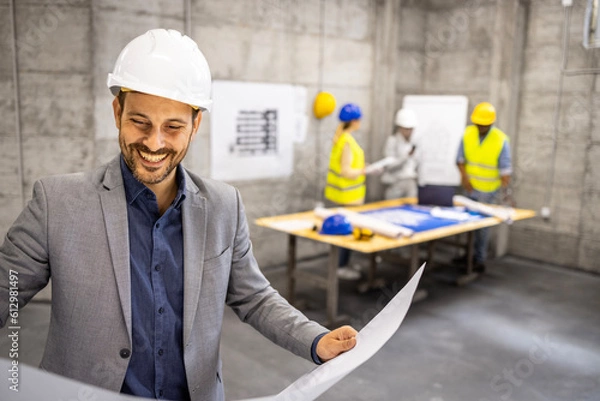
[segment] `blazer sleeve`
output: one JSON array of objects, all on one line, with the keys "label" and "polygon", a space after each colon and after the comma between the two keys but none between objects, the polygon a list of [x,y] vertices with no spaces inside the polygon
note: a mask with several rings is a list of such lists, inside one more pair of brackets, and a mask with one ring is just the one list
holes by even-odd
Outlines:
[{"label": "blazer sleeve", "polygon": [[248,323],[270,340],[297,355],[314,362],[311,353],[311,347],[314,340],[317,336],[329,330],[317,323],[310,320],[286,301],[270,284],[261,271],[253,254],[246,217],[239,192],[236,189],[237,205],[237,227],[233,246],[232,265],[226,302],[235,312],[242,321]]},{"label": "blazer sleeve", "polygon": [[[10,308],[9,296],[17,294],[19,308],[23,307],[33,296],[47,285],[50,277],[50,269],[48,261],[47,222],[47,199],[42,181],[34,183],[33,197],[9,230],[0,249],[0,328],[6,324]],[[11,275],[18,279],[9,283],[8,279]]]}]

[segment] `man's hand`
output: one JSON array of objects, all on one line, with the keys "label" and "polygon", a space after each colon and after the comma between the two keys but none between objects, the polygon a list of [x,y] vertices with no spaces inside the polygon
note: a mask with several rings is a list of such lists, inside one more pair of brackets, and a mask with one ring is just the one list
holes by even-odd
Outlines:
[{"label": "man's hand", "polygon": [[317,345],[316,352],[319,358],[324,362],[325,362],[334,358],[340,354],[353,348],[356,344],[356,337],[357,331],[350,326],[343,326],[330,332],[320,339]]},{"label": "man's hand", "polygon": [[467,178],[469,177],[463,177],[461,180],[461,184],[467,193],[471,193],[473,190],[472,184],[471,184],[469,179]]},{"label": "man's hand", "polygon": [[466,172],[466,168],[464,163],[457,163],[457,166],[459,170],[461,177],[461,185],[465,190],[467,193],[471,193],[473,190],[473,188]]}]

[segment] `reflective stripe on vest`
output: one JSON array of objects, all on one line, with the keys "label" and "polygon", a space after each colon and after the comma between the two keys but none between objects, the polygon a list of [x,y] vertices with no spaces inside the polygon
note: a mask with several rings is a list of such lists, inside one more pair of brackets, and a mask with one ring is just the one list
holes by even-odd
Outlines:
[{"label": "reflective stripe on vest", "polygon": [[365,164],[364,161],[364,153],[362,149],[355,140],[349,133],[344,132],[333,146],[331,152],[327,177],[327,184],[325,190],[325,198],[337,204],[352,204],[364,199],[366,193],[365,176],[362,175],[354,179],[348,179],[341,176],[341,163],[344,146],[349,144],[352,155],[351,167],[354,169],[363,169]]},{"label": "reflective stripe on vest", "polygon": [[474,189],[483,192],[495,192],[501,185],[500,173],[498,167],[499,157],[505,142],[509,140],[507,136],[498,128],[492,127],[482,142],[480,144],[479,132],[477,126],[471,125],[466,128],[463,140],[464,151],[465,155],[466,172]]}]

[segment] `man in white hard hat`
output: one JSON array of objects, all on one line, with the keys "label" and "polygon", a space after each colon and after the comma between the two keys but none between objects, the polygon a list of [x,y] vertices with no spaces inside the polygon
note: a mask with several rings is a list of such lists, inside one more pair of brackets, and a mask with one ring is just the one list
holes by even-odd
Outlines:
[{"label": "man in white hard hat", "polygon": [[417,118],[415,112],[410,109],[402,108],[396,113],[395,120],[396,130],[387,138],[384,151],[384,157],[393,157],[396,161],[392,164],[387,166],[385,171],[382,175],[381,180],[386,187],[384,195],[385,199],[395,199],[405,197],[417,197],[417,160],[415,156],[416,146],[411,141],[411,137],[413,130],[417,124]]},{"label": "man in white hard hat", "polygon": [[[224,400],[219,347],[224,305],[229,305],[239,317],[274,342],[315,363],[324,362],[355,346],[356,331],[348,326],[330,332],[292,307],[273,289],[262,274],[253,255],[244,210],[238,190],[228,185],[193,175],[180,165],[201,123],[202,112],[211,110],[211,77],[208,64],[194,41],[176,31],[152,30],[130,42],[121,53],[107,83],[114,96],[113,107],[116,126],[119,131],[120,155],[92,172],[45,178],[35,183],[33,197],[9,231],[0,251],[0,276],[18,276],[18,305],[23,306],[52,279],[52,311],[47,343],[41,366],[45,370],[118,392],[157,399],[190,400]],[[9,280],[0,281],[0,327],[9,320]]]}]

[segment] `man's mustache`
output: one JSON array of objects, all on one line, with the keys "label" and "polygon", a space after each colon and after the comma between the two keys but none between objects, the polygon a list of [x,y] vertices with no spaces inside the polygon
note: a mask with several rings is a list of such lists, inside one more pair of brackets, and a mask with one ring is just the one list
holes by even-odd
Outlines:
[{"label": "man's mustache", "polygon": [[129,145],[130,149],[139,151],[153,155],[175,154],[176,153],[173,149],[163,148],[156,151],[152,151],[146,146],[142,144],[136,143],[134,143]]}]

